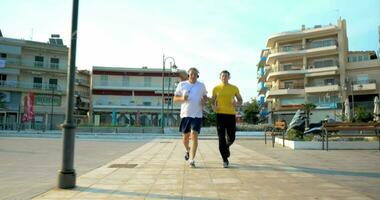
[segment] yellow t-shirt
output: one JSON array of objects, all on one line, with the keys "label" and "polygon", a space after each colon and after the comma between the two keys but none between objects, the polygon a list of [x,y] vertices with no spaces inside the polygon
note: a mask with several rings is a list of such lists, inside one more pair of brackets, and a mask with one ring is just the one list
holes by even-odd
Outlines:
[{"label": "yellow t-shirt", "polygon": [[222,83],[213,88],[213,96],[216,96],[216,112],[222,114],[231,114],[235,115],[236,113],[235,109],[233,105],[234,98],[238,93],[239,95],[239,89],[235,86],[231,84],[226,84]]}]

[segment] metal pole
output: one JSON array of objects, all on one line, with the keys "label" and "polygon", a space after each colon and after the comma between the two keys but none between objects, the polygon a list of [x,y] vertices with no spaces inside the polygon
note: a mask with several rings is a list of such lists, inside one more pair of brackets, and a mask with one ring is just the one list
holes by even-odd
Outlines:
[{"label": "metal pole", "polygon": [[352,113],[352,119],[354,119],[355,112],[354,103],[354,85],[351,79],[351,84],[352,98],[352,111],[353,115]]},{"label": "metal pole", "polygon": [[78,12],[79,0],[73,0],[72,20],[71,35],[71,43],[69,51],[69,59],[68,78],[67,99],[66,116],[64,124],[62,124],[63,132],[63,150],[62,167],[59,172],[58,179],[58,187],[62,189],[67,189],[76,187],[76,173],[73,167],[74,155],[75,129],[75,125],[73,122],[73,114],[74,92],[75,70],[76,48],[77,34]]},{"label": "metal pole", "polygon": [[54,95],[54,85],[52,88],[51,104],[51,109],[50,124],[50,130],[52,130],[53,124],[52,126],[53,120],[53,108],[54,110],[53,106],[54,107],[53,103]]},{"label": "metal pole", "polygon": [[164,80],[165,64],[165,55],[163,55],[163,63],[162,78],[162,100],[161,115],[161,125],[162,133],[164,133],[164,101],[165,103],[164,98]]}]

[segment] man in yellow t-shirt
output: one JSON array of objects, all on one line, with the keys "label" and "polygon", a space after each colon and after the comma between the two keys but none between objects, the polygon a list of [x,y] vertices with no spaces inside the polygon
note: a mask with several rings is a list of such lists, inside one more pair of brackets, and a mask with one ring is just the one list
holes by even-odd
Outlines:
[{"label": "man in yellow t-shirt", "polygon": [[242,98],[237,87],[229,83],[230,74],[227,70],[223,70],[220,74],[220,78],[222,83],[214,87],[212,94],[212,99],[214,103],[214,110],[217,114],[216,123],[217,121],[217,129],[219,141],[219,150],[223,160],[223,167],[226,168],[230,165],[228,159],[230,155],[230,150],[229,148],[233,143],[235,139],[236,125],[236,107],[242,105]]}]

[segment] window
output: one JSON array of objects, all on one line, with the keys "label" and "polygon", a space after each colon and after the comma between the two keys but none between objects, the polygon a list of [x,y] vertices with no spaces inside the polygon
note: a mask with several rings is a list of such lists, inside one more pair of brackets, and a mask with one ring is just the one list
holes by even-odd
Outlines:
[{"label": "window", "polygon": [[291,81],[288,81],[284,82],[284,88],[287,89],[293,89],[293,84],[295,84]]},{"label": "window", "polygon": [[151,77],[144,77],[144,87],[150,87],[151,85]]},{"label": "window", "polygon": [[358,58],[358,62],[364,61],[363,60],[363,56],[359,55]]},{"label": "window", "polygon": [[52,89],[57,89],[57,85],[58,81],[57,79],[49,79],[49,88]]},{"label": "window", "polygon": [[0,58],[7,58],[7,54],[5,53],[0,53]]},{"label": "window", "polygon": [[283,67],[283,71],[287,71],[292,69],[292,64],[284,64]]},{"label": "window", "polygon": [[287,45],[282,47],[282,51],[285,52],[292,51],[293,47],[291,45]]},{"label": "window", "polygon": [[6,74],[0,74],[0,85],[4,85],[7,83],[5,83],[7,76]]},{"label": "window", "polygon": [[129,84],[129,77],[127,76],[123,76],[122,81],[122,85],[124,86],[128,86]]},{"label": "window", "polygon": [[58,69],[59,67],[59,59],[57,58],[51,58],[50,61],[50,68],[54,69]]},{"label": "window", "polygon": [[333,78],[329,79],[325,79],[324,81],[324,85],[334,85],[335,83],[335,79],[331,79]]},{"label": "window", "polygon": [[33,87],[36,88],[42,88],[42,78],[40,77],[34,77],[33,80]]},{"label": "window", "polygon": [[108,84],[108,76],[106,75],[101,75],[100,79],[101,77],[101,80],[100,85],[105,86],[109,85]]},{"label": "window", "polygon": [[44,57],[40,56],[35,56],[35,60],[34,65],[36,67],[42,68],[43,67]]},{"label": "window", "polygon": [[368,84],[369,82],[368,74],[360,74],[358,75],[357,76],[357,80],[358,84]]}]

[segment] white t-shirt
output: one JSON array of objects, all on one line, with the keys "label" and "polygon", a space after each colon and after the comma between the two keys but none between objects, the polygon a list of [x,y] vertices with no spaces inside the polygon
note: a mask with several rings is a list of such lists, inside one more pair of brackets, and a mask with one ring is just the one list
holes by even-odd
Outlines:
[{"label": "white t-shirt", "polygon": [[187,117],[198,118],[202,118],[203,115],[202,110],[201,100],[204,96],[208,95],[204,84],[200,82],[197,81],[193,84],[188,81],[183,81],[178,84],[175,93],[176,96],[182,96],[187,93],[188,97],[187,101],[183,102],[181,105],[181,110],[180,117],[182,118]]}]

